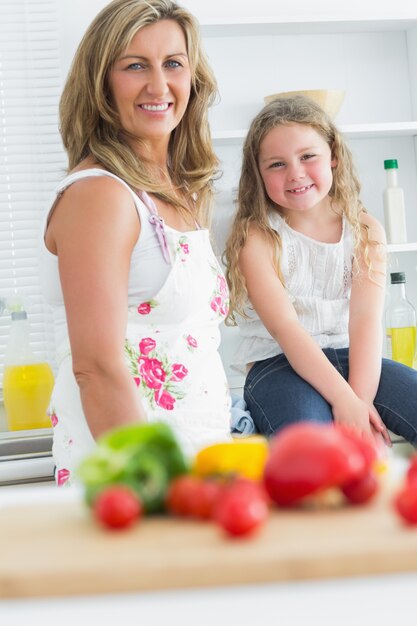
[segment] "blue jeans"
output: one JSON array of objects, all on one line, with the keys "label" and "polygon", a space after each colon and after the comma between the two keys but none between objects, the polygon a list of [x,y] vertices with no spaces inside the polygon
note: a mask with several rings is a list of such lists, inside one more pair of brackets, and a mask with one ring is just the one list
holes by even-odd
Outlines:
[{"label": "blue jeans", "polygon": [[[260,433],[270,436],[289,424],[301,421],[310,421],[330,423],[333,419],[330,405],[314,388],[294,371],[284,354],[255,363],[247,375],[244,390],[244,398],[256,426]],[[379,387],[374,401],[374,405],[386,426],[391,431],[417,446],[417,371],[400,363],[387,359],[383,359]],[[349,348],[340,349],[323,349],[324,354],[344,378],[348,380],[349,364]]]}]

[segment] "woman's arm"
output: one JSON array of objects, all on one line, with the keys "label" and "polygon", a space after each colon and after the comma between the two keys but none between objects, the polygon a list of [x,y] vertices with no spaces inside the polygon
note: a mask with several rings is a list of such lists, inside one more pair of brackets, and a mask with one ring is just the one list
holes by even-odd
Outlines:
[{"label": "woman's arm", "polygon": [[[380,223],[371,215],[362,212],[361,221],[367,226],[370,240],[379,242],[379,246],[369,246],[368,254],[371,265],[371,272],[365,262],[363,249],[358,255],[356,268],[353,272],[349,316],[349,384],[358,396],[372,408],[379,383],[381,370],[382,354],[382,314],[384,305],[386,272],[385,232]],[[371,420],[374,426],[379,427],[372,416]]]},{"label": "woman's arm", "polygon": [[250,301],[265,326],[271,335],[280,345],[293,369],[322,395],[331,406],[336,421],[343,422],[354,426],[370,435],[369,412],[367,405],[357,397],[348,383],[333,366],[316,343],[300,324],[297,315],[273,266],[273,247],[259,231],[252,229],[245,245],[240,254],[239,266],[245,278]]},{"label": "woman's arm", "polygon": [[74,373],[80,388],[82,404],[91,432],[95,438],[115,426],[144,419],[144,411],[139,399],[135,383],[128,370],[123,353],[126,327],[128,282],[131,254],[139,234],[140,224],[131,196],[118,182],[107,177],[91,178],[77,182],[66,190],[53,213],[48,230],[48,240],[56,250],[68,324]]}]

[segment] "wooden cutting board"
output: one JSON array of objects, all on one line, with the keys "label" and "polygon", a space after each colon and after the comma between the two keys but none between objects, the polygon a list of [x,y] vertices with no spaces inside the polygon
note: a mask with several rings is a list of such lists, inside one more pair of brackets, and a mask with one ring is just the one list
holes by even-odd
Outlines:
[{"label": "wooden cutting board", "polygon": [[162,517],[146,518],[129,531],[110,532],[98,527],[83,504],[79,502],[21,506],[1,510],[0,520],[0,598],[110,593],[205,586],[231,585],[411,571],[417,570],[417,529],[404,526],[391,508],[391,496],[385,492],[370,506],[320,510],[274,510],[267,525],[252,539],[229,539],[212,523]]}]

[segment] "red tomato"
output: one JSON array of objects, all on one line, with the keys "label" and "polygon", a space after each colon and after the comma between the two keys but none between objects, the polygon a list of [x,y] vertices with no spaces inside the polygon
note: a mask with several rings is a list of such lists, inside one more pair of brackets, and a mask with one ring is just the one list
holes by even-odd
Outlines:
[{"label": "red tomato", "polygon": [[374,472],[370,471],[363,477],[349,482],[341,487],[342,491],[351,504],[363,504],[371,500],[375,496],[379,489],[379,482]]},{"label": "red tomato", "polygon": [[173,479],[168,488],[166,499],[166,507],[169,512],[176,515],[189,516],[193,515],[193,509],[194,503],[200,489],[201,481],[198,477],[188,474],[184,474]]},{"label": "red tomato", "polygon": [[229,485],[232,485],[237,488],[237,486],[242,490],[252,490],[257,495],[262,497],[268,505],[271,503],[270,497],[266,490],[263,482],[251,479],[241,476],[236,476]]},{"label": "red tomato", "polygon": [[223,483],[215,479],[204,479],[191,475],[183,475],[174,479],[169,486],[166,499],[166,507],[168,511],[176,515],[195,517],[201,519],[209,519],[212,515],[213,509],[219,495],[223,488]]},{"label": "red tomato", "polygon": [[366,472],[367,466],[363,453],[359,451],[358,446],[347,438],[342,431],[332,425],[309,422],[303,422],[288,426],[274,437],[271,441],[269,454],[264,471],[264,483],[267,491],[273,501],[282,506],[290,506],[296,504],[305,497],[328,487],[338,486],[361,477]]},{"label": "red tomato", "polygon": [[205,479],[200,481],[198,488],[195,493],[193,502],[191,504],[191,509],[190,514],[195,517],[201,519],[208,519],[212,517],[215,505],[224,487],[220,482],[214,479]]},{"label": "red tomato", "polygon": [[261,489],[256,490],[256,486],[243,486],[237,481],[224,488],[218,499],[214,511],[214,519],[226,533],[232,536],[243,536],[253,533],[265,523],[269,514],[269,508],[264,495]]},{"label": "red tomato", "polygon": [[394,499],[394,507],[397,512],[405,522],[411,525],[417,525],[417,489],[416,485],[406,485],[399,490]]},{"label": "red tomato", "polygon": [[107,487],[99,493],[94,501],[92,509],[96,519],[107,528],[116,529],[126,528],[141,517],[142,513],[142,506],[138,496],[132,489],[125,485],[120,484]]}]

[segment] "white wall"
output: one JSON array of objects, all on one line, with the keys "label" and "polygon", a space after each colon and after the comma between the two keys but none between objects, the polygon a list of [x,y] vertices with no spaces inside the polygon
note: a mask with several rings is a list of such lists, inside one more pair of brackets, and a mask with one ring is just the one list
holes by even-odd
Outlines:
[{"label": "white wall", "polygon": [[[297,20],[301,17],[303,21],[316,21],[324,17],[328,19],[363,19],[379,17],[393,18],[400,20],[404,15],[408,15],[415,5],[414,0],[351,0],[342,6],[334,0],[316,0],[312,3],[301,0],[293,0],[289,2],[281,0],[259,0],[255,2],[247,0],[185,0],[179,3],[191,11],[201,23],[209,23],[213,21],[218,21],[219,15],[225,23],[237,14],[243,23],[258,20],[263,16],[266,21],[272,21],[277,15],[281,20],[285,19],[289,21]],[[74,51],[85,29],[96,14],[107,4],[107,0],[58,0],[58,8],[61,24],[61,39],[62,68],[64,76],[67,71]]]}]

